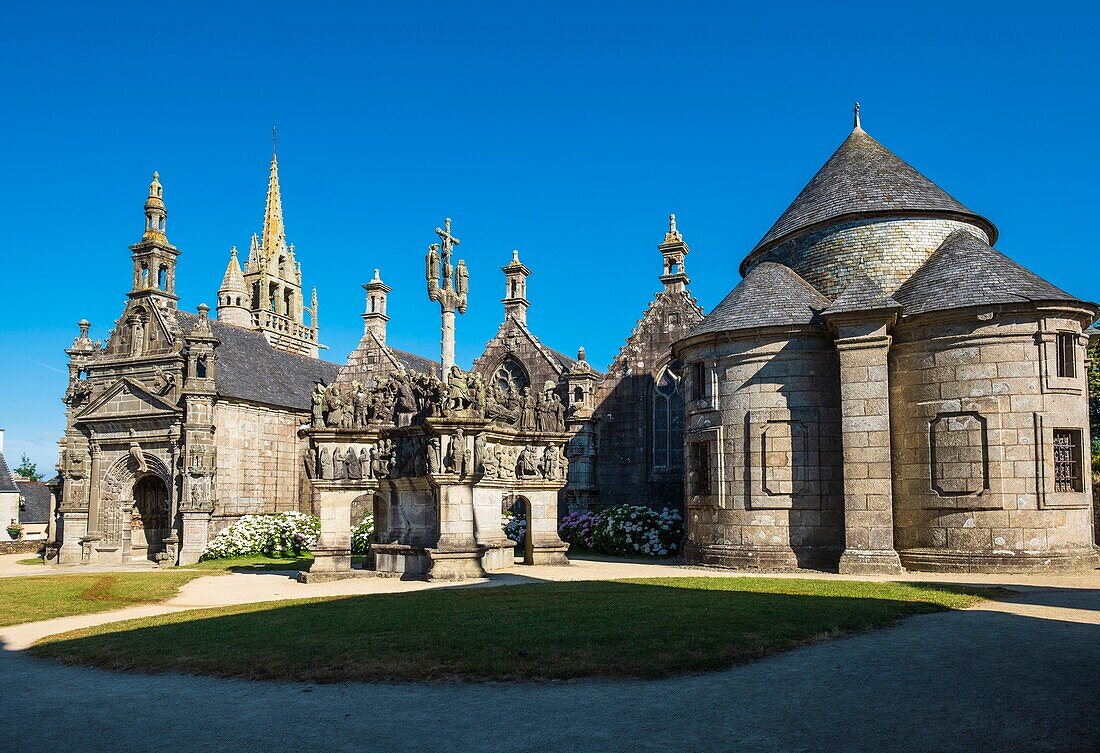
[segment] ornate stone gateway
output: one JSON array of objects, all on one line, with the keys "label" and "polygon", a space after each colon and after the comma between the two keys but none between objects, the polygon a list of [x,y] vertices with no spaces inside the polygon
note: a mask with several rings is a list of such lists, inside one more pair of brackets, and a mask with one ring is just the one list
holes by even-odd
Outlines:
[{"label": "ornate stone gateway", "polygon": [[[304,581],[328,580],[369,573],[452,580],[483,576],[486,571],[512,566],[514,543],[502,533],[502,512],[520,498],[526,501],[528,524],[525,563],[566,565],[566,546],[557,535],[557,498],[567,476],[565,407],[549,382],[541,391],[486,384],[478,373],[466,373],[454,365],[454,310],[464,311],[468,281],[465,266],[460,260],[455,281],[450,249],[459,242],[450,233],[450,220],[438,232],[443,244],[432,244],[427,259],[429,299],[442,303],[443,317],[442,365],[440,376],[398,370],[381,383],[366,385],[356,382],[315,386],[308,463],[314,510],[321,518],[321,536],[310,572],[301,574]],[[367,571],[352,570],[350,544],[353,502],[372,498],[375,527]]]}]

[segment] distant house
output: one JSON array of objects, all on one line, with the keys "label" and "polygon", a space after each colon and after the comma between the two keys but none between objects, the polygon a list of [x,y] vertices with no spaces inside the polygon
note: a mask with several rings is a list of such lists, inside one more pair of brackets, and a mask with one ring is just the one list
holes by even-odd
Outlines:
[{"label": "distant house", "polygon": [[52,492],[48,482],[44,482],[16,477],[16,485],[19,491],[18,510],[18,521],[23,527],[23,538],[41,540],[48,538],[49,524],[51,519],[52,501]]}]

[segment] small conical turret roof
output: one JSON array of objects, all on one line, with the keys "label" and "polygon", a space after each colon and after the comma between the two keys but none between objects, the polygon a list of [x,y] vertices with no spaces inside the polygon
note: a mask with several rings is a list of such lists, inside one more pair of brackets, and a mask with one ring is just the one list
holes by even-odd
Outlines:
[{"label": "small conical turret roof", "polygon": [[238,258],[238,253],[235,245],[231,250],[231,254],[229,262],[220,287],[220,293],[233,292],[238,292],[243,293],[247,291],[245,282]]},{"label": "small conical turret roof", "polygon": [[688,337],[707,333],[750,329],[775,326],[801,326],[821,323],[820,313],[829,306],[829,300],[793,270],[776,262],[762,262],[754,267],[728,295],[698,324],[690,331]]},{"label": "small conical turret roof", "polygon": [[918,215],[939,216],[970,222],[985,231],[992,243],[996,241],[997,231],[992,222],[970,210],[865,132],[856,120],[854,129],[836,151],[805,187],[750,253],[750,257],[795,235],[821,226],[862,216]]}]

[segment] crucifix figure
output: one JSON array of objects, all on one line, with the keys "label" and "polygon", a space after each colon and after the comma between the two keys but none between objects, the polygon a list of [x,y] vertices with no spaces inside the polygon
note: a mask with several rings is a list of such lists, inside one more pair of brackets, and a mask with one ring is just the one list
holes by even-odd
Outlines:
[{"label": "crucifix figure", "polygon": [[429,299],[440,304],[442,321],[441,354],[441,369],[440,378],[444,383],[448,382],[455,358],[455,311],[461,314],[466,311],[468,284],[468,276],[463,259],[458,262],[458,284],[454,283],[455,268],[452,262],[453,250],[461,241],[451,233],[451,218],[446,218],[443,227],[435,229],[441,243],[430,245],[426,259],[427,290]]}]

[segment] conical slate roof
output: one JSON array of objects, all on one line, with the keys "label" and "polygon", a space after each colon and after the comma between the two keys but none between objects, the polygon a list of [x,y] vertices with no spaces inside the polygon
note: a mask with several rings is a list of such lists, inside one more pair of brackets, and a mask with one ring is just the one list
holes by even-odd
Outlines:
[{"label": "conical slate roof", "polygon": [[784,265],[772,262],[764,262],[755,266],[737,286],[689,333],[688,337],[706,333],[774,326],[806,325],[820,323],[819,313],[829,305],[829,301],[799,275]]},{"label": "conical slate roof", "polygon": [[1078,301],[1074,297],[1019,265],[970,232],[961,229],[949,236],[918,270],[892,295],[903,307],[903,314],[907,316],[929,312],[983,305],[1016,303],[1035,301]]},{"label": "conical slate roof", "polygon": [[236,246],[231,249],[231,255],[220,287],[218,292],[246,292],[247,289],[241,268],[239,264]]},{"label": "conical slate roof", "polygon": [[908,164],[895,155],[857,126],[755,247],[754,253],[807,229],[856,216],[904,214],[946,215],[973,222],[988,233],[992,241],[996,240],[997,230],[991,222],[968,209]]}]

